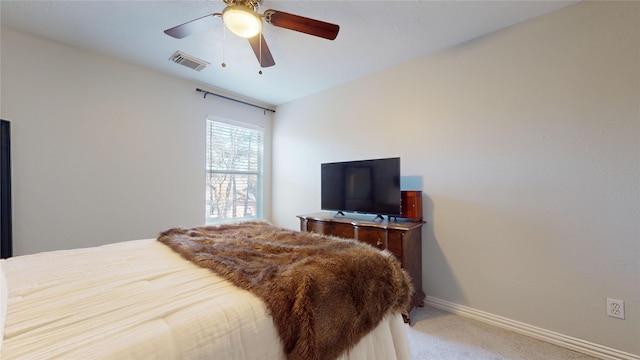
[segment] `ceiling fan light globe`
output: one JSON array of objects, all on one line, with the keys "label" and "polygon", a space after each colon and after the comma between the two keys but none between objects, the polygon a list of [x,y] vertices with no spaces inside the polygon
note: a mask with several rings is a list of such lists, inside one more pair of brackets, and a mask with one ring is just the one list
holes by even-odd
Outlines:
[{"label": "ceiling fan light globe", "polygon": [[222,15],[223,21],[226,27],[235,34],[244,38],[251,38],[260,33],[262,25],[261,17],[254,12],[243,6],[229,6],[223,10]]}]

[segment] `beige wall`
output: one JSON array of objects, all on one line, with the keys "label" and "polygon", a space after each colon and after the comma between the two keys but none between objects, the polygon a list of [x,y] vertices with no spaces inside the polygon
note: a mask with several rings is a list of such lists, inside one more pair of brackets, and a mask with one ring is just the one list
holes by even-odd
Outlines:
[{"label": "beige wall", "polygon": [[[637,335],[640,331],[640,168],[639,159],[640,4],[629,2],[585,2],[532,21],[279,107],[274,122],[273,222],[297,229],[295,215],[320,209],[319,163],[329,161],[401,156],[403,174],[421,180],[427,219],[423,235],[424,285],[427,295],[639,355]],[[252,121],[270,128],[270,114],[195,93],[196,84],[2,28],[0,117],[13,121],[14,250],[19,254],[151,237],[166,227],[201,225],[204,211],[204,119],[211,115]],[[626,301],[627,320],[610,319],[603,314],[606,296]]]},{"label": "beige wall", "polygon": [[[194,90],[198,85],[126,63],[2,28],[0,117],[12,121],[13,200],[14,210],[14,254],[19,255],[49,250],[91,246],[125,240],[156,237],[160,231],[176,226],[194,226],[204,224],[205,190],[205,120],[209,115],[258,124],[266,129],[266,162],[270,165],[270,145],[271,113],[211,96],[205,98]],[[267,171],[265,216],[270,217],[270,175]]]},{"label": "beige wall", "polygon": [[[403,175],[421,179],[427,220],[423,235],[423,286],[429,296],[626,352],[640,355],[640,161],[640,84],[640,2],[584,2],[470,42],[278,107],[274,122],[273,215],[276,224],[298,229],[297,214],[317,211],[320,207],[320,166],[322,162],[401,156]],[[625,300],[627,320],[619,320],[605,316],[606,297]]]}]

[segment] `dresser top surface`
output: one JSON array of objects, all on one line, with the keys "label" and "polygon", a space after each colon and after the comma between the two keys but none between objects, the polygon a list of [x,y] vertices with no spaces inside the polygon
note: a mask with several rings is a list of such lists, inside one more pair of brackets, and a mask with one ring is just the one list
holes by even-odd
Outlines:
[{"label": "dresser top surface", "polygon": [[355,214],[339,215],[333,212],[317,212],[315,213],[299,215],[296,216],[302,220],[309,220],[332,223],[349,224],[353,226],[364,227],[372,227],[388,229],[407,230],[422,226],[425,222],[422,221],[418,222],[399,218],[395,218],[391,220],[387,218],[380,219],[380,217],[376,218],[376,215],[368,214]]}]

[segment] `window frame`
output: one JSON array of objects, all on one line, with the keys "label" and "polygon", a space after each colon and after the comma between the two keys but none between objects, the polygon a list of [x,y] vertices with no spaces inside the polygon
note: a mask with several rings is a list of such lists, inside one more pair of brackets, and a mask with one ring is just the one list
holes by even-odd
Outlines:
[{"label": "window frame", "polygon": [[[205,150],[205,224],[210,225],[214,225],[235,222],[262,220],[264,219],[264,200],[265,146],[265,128],[261,126],[245,122],[210,116],[206,118],[205,128],[205,135],[206,139]],[[210,159],[208,155],[211,150],[210,138],[215,135],[210,133],[212,126],[216,123],[220,123],[221,125],[238,128],[246,131],[259,133],[259,145],[257,151],[258,162],[257,163],[257,170],[217,169],[211,168]],[[211,216],[211,207],[209,203],[211,197],[210,192],[211,185],[210,178],[211,174],[220,174],[239,175],[256,176],[255,205],[255,215],[251,216],[239,216],[233,217],[215,218]]]}]

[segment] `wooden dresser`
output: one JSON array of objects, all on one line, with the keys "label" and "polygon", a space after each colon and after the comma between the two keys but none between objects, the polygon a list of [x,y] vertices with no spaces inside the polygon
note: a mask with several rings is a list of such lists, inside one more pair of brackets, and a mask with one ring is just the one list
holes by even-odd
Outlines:
[{"label": "wooden dresser", "polygon": [[373,216],[362,217],[362,219],[345,217],[328,212],[321,212],[311,214],[297,216],[300,220],[300,230],[304,232],[314,232],[322,234],[354,239],[367,243],[380,249],[387,249],[400,260],[402,266],[410,276],[415,290],[409,307],[403,315],[405,322],[410,323],[410,311],[417,306],[423,306],[425,296],[422,287],[421,229],[424,221],[386,220],[372,220]]}]

